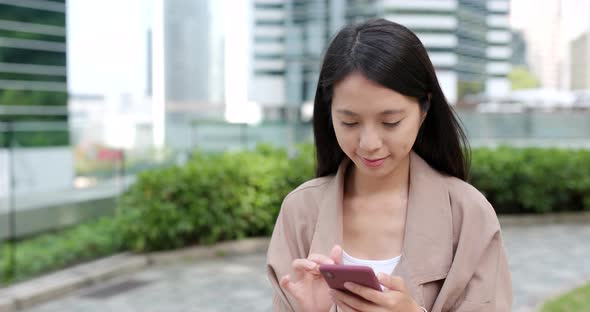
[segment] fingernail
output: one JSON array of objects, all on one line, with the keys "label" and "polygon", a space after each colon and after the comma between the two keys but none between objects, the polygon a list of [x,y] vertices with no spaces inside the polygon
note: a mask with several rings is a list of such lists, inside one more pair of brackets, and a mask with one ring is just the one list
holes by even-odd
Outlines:
[{"label": "fingernail", "polygon": [[345,282],[344,285],[345,288],[349,290],[350,290],[351,287],[352,289],[352,284],[349,282]]}]

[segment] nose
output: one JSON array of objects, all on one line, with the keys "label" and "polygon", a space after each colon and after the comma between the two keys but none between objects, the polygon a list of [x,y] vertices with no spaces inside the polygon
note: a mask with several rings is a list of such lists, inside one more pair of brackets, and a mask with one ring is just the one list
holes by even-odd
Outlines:
[{"label": "nose", "polygon": [[359,147],[362,151],[368,152],[372,152],[380,149],[382,145],[382,141],[378,132],[375,130],[368,128],[366,128],[361,131]]}]

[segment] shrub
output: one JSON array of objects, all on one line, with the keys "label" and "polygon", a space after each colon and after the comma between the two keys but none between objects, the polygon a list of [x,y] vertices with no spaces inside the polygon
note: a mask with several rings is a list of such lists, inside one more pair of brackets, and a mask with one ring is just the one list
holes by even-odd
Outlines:
[{"label": "shrub", "polygon": [[[289,192],[305,181],[313,178],[314,162],[313,145],[298,146],[298,154],[290,159],[285,150],[260,145],[256,151],[245,151],[211,155],[197,152],[186,165],[144,172],[123,198],[121,232],[129,248],[139,251],[177,248],[188,245],[213,243],[218,241],[270,234],[283,199]],[[499,213],[541,213],[590,209],[590,152],[584,151],[531,148],[523,149],[503,147],[497,149],[483,148],[474,149],[470,182],[484,194]]]},{"label": "shrub", "polygon": [[238,239],[250,236],[270,235],[283,198],[293,189],[310,177],[313,168],[306,152],[310,149],[302,147],[300,155],[290,161],[286,151],[268,146],[259,146],[256,151],[244,151],[212,155],[196,152],[187,164],[142,173],[136,182],[124,196],[122,202],[122,234],[132,250],[151,250],[175,248],[191,244],[210,244],[221,240]]},{"label": "shrub", "polygon": [[470,182],[481,191],[493,205],[498,213],[539,213],[567,211],[579,211],[590,208],[590,151],[540,148],[521,148],[501,147],[497,149],[481,148],[473,150],[471,177]]},{"label": "shrub", "polygon": [[[14,246],[16,265],[13,269],[10,263],[11,251],[8,242],[3,242],[0,252],[0,282],[7,283],[27,279],[38,275],[100,257],[118,252],[123,248],[115,218],[105,217],[98,220],[79,225],[52,233],[48,233],[17,241]],[[13,276],[7,278],[8,271],[14,271]]]}]

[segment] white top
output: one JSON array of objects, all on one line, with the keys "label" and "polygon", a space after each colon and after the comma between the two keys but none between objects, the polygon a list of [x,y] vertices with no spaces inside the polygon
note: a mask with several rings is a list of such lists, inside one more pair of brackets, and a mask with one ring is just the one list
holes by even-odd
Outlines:
[{"label": "white top", "polygon": [[401,257],[402,256],[398,256],[394,258],[382,260],[371,260],[359,259],[351,256],[344,251],[343,250],[342,261],[343,259],[343,264],[348,265],[362,265],[371,267],[376,275],[380,273],[384,273],[388,275],[392,275],[391,274],[399,262]]},{"label": "white top", "polygon": [[[353,257],[348,254],[343,250],[342,260],[344,265],[362,265],[371,267],[376,275],[379,273],[384,273],[388,275],[392,275],[391,274],[399,262],[401,257],[402,256],[398,256],[394,258],[382,260],[369,260],[361,259]],[[424,312],[428,312],[424,307],[420,307]],[[381,287],[384,288],[383,284]]]}]

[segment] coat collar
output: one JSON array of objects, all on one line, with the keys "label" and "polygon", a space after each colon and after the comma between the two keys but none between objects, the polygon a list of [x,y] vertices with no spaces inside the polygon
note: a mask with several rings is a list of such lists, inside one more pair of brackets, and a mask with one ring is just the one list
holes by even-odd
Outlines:
[{"label": "coat collar", "polygon": [[[449,193],[443,176],[432,168],[418,155],[413,150],[410,154],[410,182],[407,213],[401,260],[392,274],[403,278],[411,294],[421,304],[423,300],[419,285],[446,277],[448,271],[452,262],[453,252],[453,245],[452,220]],[[335,244],[342,244],[342,209],[345,172],[351,161],[347,159],[341,163],[336,175],[329,183],[319,204],[319,213],[314,235],[312,240],[310,253],[317,253],[328,254]]]}]

